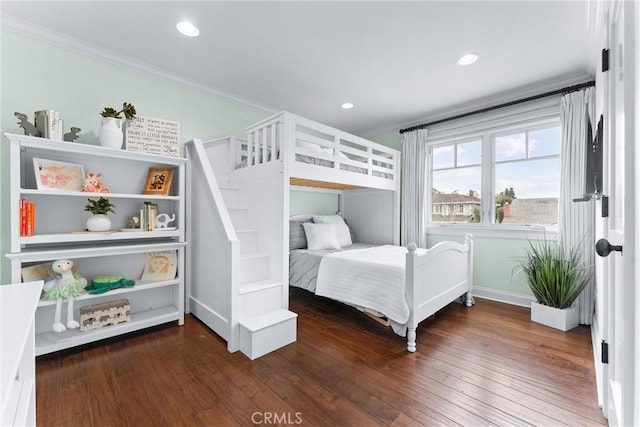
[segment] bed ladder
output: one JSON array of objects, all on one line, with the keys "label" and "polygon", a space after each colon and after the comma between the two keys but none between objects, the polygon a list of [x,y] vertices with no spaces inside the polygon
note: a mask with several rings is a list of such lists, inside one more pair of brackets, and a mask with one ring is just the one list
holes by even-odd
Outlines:
[{"label": "bed ladder", "polygon": [[260,235],[259,231],[251,228],[249,220],[249,208],[241,202],[240,189],[233,187],[221,187],[221,191],[226,203],[230,218],[240,242],[239,277],[239,340],[240,350],[252,360],[295,341],[296,337],[296,319],[297,315],[282,306],[283,294],[286,288],[281,281],[271,279],[270,268],[270,255],[260,251],[259,239]]},{"label": "bed ladder", "polygon": [[282,251],[274,247],[274,225],[281,221],[274,212],[265,208],[256,195],[270,194],[272,189],[263,176],[233,181],[230,166],[222,159],[231,158],[231,147],[236,144],[235,138],[223,138],[218,140],[203,142],[195,139],[187,144],[191,164],[193,184],[189,204],[192,210],[191,239],[194,243],[189,262],[191,270],[188,300],[192,313],[228,342],[228,350],[233,352],[239,349],[250,358],[254,359],[295,341],[297,315],[288,310],[288,284],[284,282],[281,264]]}]

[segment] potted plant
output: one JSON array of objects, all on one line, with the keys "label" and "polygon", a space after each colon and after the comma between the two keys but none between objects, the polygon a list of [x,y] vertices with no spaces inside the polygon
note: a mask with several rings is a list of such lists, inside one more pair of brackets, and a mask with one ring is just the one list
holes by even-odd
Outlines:
[{"label": "potted plant", "polygon": [[101,197],[98,199],[87,199],[88,201],[85,206],[84,210],[93,214],[87,221],[87,229],[90,231],[106,231],[110,229],[111,225],[111,221],[107,214],[116,212],[112,209],[116,207],[109,201],[111,200]]},{"label": "potted plant", "polygon": [[578,307],[572,305],[589,281],[589,271],[575,248],[566,251],[559,244],[545,240],[538,243],[529,242],[529,246],[525,251],[525,258],[519,261],[521,271],[526,275],[527,282],[536,299],[531,308],[531,320],[540,323],[565,331],[572,329],[578,325],[579,317]]},{"label": "potted plant", "polygon": [[103,111],[100,113],[102,117],[102,124],[98,134],[101,145],[109,148],[120,149],[123,141],[122,120],[122,113],[128,121],[135,118],[136,112],[135,107],[130,103],[125,102],[119,111],[111,107],[105,107]]}]

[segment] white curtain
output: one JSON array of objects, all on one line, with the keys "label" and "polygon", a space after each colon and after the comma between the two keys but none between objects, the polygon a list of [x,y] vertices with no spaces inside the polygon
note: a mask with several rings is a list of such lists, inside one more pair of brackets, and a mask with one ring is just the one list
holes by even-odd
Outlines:
[{"label": "white curtain", "polygon": [[559,206],[560,243],[565,250],[576,248],[581,252],[584,262],[591,270],[590,274],[591,280],[578,298],[576,302],[580,310],[580,324],[591,325],[593,316],[595,303],[594,268],[595,258],[594,252],[595,228],[594,202],[573,202],[573,198],[583,198],[585,190],[585,183],[587,123],[587,113],[592,126],[594,126],[594,88],[591,87],[564,95],[561,100],[560,113],[562,133],[561,140],[561,182]]},{"label": "white curtain", "polygon": [[402,176],[401,199],[401,244],[406,245],[412,242],[422,248],[426,248],[425,205],[425,193],[427,141],[427,129],[419,129],[414,131],[404,133],[402,143]]}]

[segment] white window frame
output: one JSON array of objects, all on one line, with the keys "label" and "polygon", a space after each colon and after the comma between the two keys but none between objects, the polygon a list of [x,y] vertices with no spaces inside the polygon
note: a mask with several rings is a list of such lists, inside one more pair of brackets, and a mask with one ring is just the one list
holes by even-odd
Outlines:
[{"label": "white window frame", "polygon": [[[534,114],[529,118],[519,116],[510,123],[508,118],[499,120],[498,123],[490,123],[485,126],[476,123],[472,128],[461,126],[458,133],[455,128],[439,132],[428,141],[427,178],[427,193],[425,198],[427,217],[427,234],[432,235],[463,235],[470,232],[479,237],[530,238],[532,239],[543,238],[554,240],[558,238],[557,227],[538,225],[500,224],[494,224],[495,212],[494,198],[496,193],[495,184],[495,137],[543,129],[560,125],[559,111],[557,107],[545,109],[544,114]],[[433,176],[432,148],[447,146],[469,142],[475,140],[482,140],[481,175],[481,223],[440,223],[432,222],[431,209],[432,196],[431,192]],[[555,154],[548,158],[556,158]]]}]

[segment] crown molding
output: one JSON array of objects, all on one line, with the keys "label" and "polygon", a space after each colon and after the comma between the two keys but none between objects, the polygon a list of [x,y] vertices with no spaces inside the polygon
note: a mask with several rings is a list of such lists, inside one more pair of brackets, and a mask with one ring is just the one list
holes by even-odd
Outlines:
[{"label": "crown molding", "polygon": [[543,93],[561,89],[565,87],[587,82],[595,79],[593,75],[583,72],[564,75],[551,79],[540,81],[530,84],[498,93],[494,95],[447,107],[439,110],[435,110],[419,119],[406,123],[394,126],[388,126],[370,131],[362,132],[365,135],[374,135],[378,134],[406,128],[455,116],[477,110],[514,101]]},{"label": "crown molding", "polygon": [[86,56],[149,74],[167,80],[216,96],[273,114],[281,110],[265,104],[188,79],[181,76],[155,67],[147,63],[131,58],[72,37],[34,24],[6,14],[2,14],[0,28],[9,30],[20,35],[28,37]]}]

